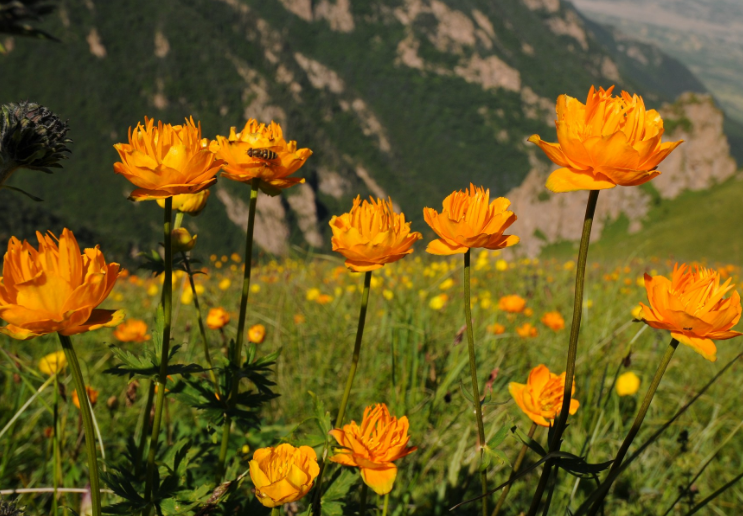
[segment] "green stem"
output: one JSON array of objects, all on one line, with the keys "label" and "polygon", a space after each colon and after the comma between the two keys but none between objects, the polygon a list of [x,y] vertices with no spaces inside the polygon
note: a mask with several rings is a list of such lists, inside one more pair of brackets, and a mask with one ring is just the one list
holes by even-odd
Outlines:
[{"label": "green stem", "polygon": [[58,472],[60,468],[59,440],[58,429],[58,400],[59,396],[58,373],[54,372],[54,395],[53,418],[53,485],[54,489],[53,500],[53,505],[52,512],[53,516],[57,516],[58,510],[58,493],[59,481]]},{"label": "green stem", "polygon": [[367,499],[368,491],[368,486],[366,483],[362,483],[360,497],[360,505],[359,516],[366,516]]},{"label": "green stem", "polygon": [[165,202],[163,231],[164,237],[164,262],[165,268],[162,300],[163,300],[164,323],[162,339],[162,350],[159,373],[157,380],[159,387],[156,394],[155,407],[150,443],[148,454],[145,488],[145,500],[149,503],[152,499],[152,494],[155,470],[155,461],[162,418],[169,355],[172,309],[172,244],[171,240],[172,202],[172,197],[168,197]]},{"label": "green stem", "polygon": [[83,422],[86,447],[88,458],[92,507],[92,512],[93,516],[101,516],[101,511],[100,488],[97,461],[97,456],[95,440],[95,436],[91,412],[91,406],[88,399],[87,392],[79,363],[70,338],[71,337],[58,334],[63,349],[68,363],[71,369],[73,378],[80,403],[80,410]]},{"label": "green stem", "polygon": [[197,294],[190,265],[190,261],[185,252],[182,252],[183,261],[187,272],[197,314],[198,323],[203,345],[205,359],[209,367],[209,374],[215,389],[215,393],[219,398],[220,394],[218,381],[216,377],[209,349],[209,345],[199,301],[198,294]]},{"label": "green stem", "polygon": [[[475,410],[478,435],[478,446],[481,464],[482,464],[486,442],[478,381],[476,358],[472,325],[472,321],[470,297],[470,260],[471,252],[469,248],[464,255],[464,304],[468,345],[469,362],[472,388],[472,395],[475,402]],[[485,468],[480,468],[480,473],[483,497],[482,500],[482,512],[483,516],[488,516],[487,505],[487,472]]]},{"label": "green stem", "polygon": [[[366,271],[364,278],[364,286],[354,347],[351,364],[335,425],[335,429],[342,426],[360,355],[362,340],[364,329],[370,289],[372,271]],[[317,480],[313,500],[313,510],[316,514],[320,514],[320,508],[319,504],[321,496],[321,487],[327,463],[327,445],[323,454],[323,460]]]},{"label": "green stem", "polygon": [[[494,510],[491,516],[497,516],[499,513],[507,498],[509,492],[512,485],[513,479],[518,472],[527,452],[528,448],[527,444],[523,444],[518,455],[509,478],[509,484],[505,486]],[[534,435],[538,425],[533,422],[528,432],[528,437],[531,439]]]},{"label": "green stem", "polygon": [[173,227],[173,230],[178,229],[182,226],[182,224],[184,217],[184,213],[180,211],[176,211]]},{"label": "green stem", "polygon": [[[236,405],[236,398],[239,391],[239,377],[237,372],[240,367],[245,328],[245,323],[251,279],[252,260],[253,238],[258,192],[259,179],[255,178],[251,184],[251,189],[244,261],[244,272],[238,326],[236,339],[231,346],[229,360],[234,376],[231,384],[231,388],[227,402],[230,409],[234,409]],[[217,466],[217,475],[220,481],[225,475],[225,463],[228,450],[231,421],[229,415],[225,414],[219,458]]]},{"label": "green stem", "polygon": [[[566,427],[572,395],[573,380],[575,375],[575,366],[582,313],[585,274],[591,230],[598,198],[599,190],[591,190],[589,193],[579,250],[575,282],[575,292],[573,312],[565,376],[565,382],[561,412],[555,422],[549,444],[549,452],[559,451],[562,440],[562,435]],[[545,464],[527,516],[535,516],[547,485],[554,461],[550,460]]]},{"label": "green stem", "polygon": [[273,507],[271,511],[271,516],[280,516],[280,507]]},{"label": "green stem", "polygon": [[142,418],[142,423],[137,453],[137,457],[135,459],[135,477],[140,474],[146,441],[148,433],[150,416],[152,409],[155,387],[155,381],[151,379],[148,389],[148,393],[145,405],[143,409]]},{"label": "green stem", "polygon": [[677,339],[672,339],[664,354],[642,404],[630,430],[623,442],[612,464],[612,466],[606,479],[601,485],[598,490],[598,496],[588,513],[589,516],[595,515],[599,510],[605,497],[613,483],[621,472],[621,465],[623,460],[627,453],[629,448],[640,429],[657,389],[678,345]]},{"label": "green stem", "polygon": [[388,512],[389,500],[389,493],[388,493],[384,495],[384,500],[383,511],[382,516],[387,516]]}]

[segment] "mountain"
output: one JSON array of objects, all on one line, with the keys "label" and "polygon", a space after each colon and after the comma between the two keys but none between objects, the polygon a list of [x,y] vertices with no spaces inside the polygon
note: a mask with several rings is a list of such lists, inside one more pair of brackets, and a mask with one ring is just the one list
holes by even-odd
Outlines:
[{"label": "mountain", "polygon": [[[206,135],[224,134],[250,117],[281,122],[287,135],[315,152],[300,173],[308,183],[276,198],[260,196],[256,233],[257,244],[270,253],[284,253],[292,245],[329,247],[329,216],[347,210],[354,195],[391,195],[419,230],[426,231],[420,213],[424,205],[438,206],[445,195],[472,182],[489,187],[497,196],[511,192],[548,164],[525,139],[531,134],[553,135],[554,101],[561,92],[583,98],[590,85],[612,85],[642,94],[648,105],[659,108],[687,90],[702,94],[707,90],[688,69],[650,44],[631,43],[645,59],[634,59],[617,33],[584,18],[571,4],[558,0],[364,0],[283,0],[276,2],[237,0],[133,0],[126,1],[64,0],[42,28],[62,40],[62,44],[10,38],[2,42],[7,52],[0,56],[0,103],[27,98],[43,104],[69,120],[73,154],[61,172],[49,177],[26,171],[15,175],[13,184],[45,199],[40,206],[0,191],[0,212],[10,213],[0,233],[28,237],[44,222],[80,230],[119,260],[160,241],[161,211],[152,203],[131,204],[125,199],[133,187],[111,169],[117,157],[112,145],[126,138],[127,130],[146,115],[175,123],[190,115],[201,121]],[[208,208],[199,218],[186,220],[206,250],[221,253],[241,248],[247,216],[248,187],[222,179],[215,189]]]}]

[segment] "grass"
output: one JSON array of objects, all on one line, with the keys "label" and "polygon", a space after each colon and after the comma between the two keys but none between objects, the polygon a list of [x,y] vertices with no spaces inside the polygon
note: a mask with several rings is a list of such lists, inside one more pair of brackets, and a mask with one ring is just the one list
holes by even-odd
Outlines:
[{"label": "grass", "polygon": [[[456,336],[463,324],[461,259],[443,260],[414,255],[375,273],[360,366],[347,415],[358,421],[365,406],[385,401],[393,414],[410,417],[412,440],[419,450],[399,462],[400,469],[390,503],[392,515],[444,515],[454,505],[478,494],[475,422],[459,382],[467,383],[467,346]],[[253,449],[285,441],[317,444],[312,392],[333,415],[340,398],[354,336],[362,275],[349,273],[336,257],[320,255],[263,263],[255,270],[247,323],[266,325],[267,339],[257,347],[259,356],[282,350],[274,372],[279,396],[261,409],[259,428],[234,432],[230,445],[230,479],[245,470]],[[530,369],[542,362],[556,372],[563,371],[568,330],[552,331],[538,321],[545,312],[556,310],[569,320],[572,301],[573,262],[554,259],[505,262],[493,252],[473,256],[473,314],[480,381],[492,386],[492,404],[485,406],[485,429],[490,440],[502,426],[516,426],[526,433],[531,423],[511,400],[506,386],[512,381],[524,383]],[[609,261],[596,261],[597,248],[590,257],[576,379],[576,396],[582,407],[570,421],[563,450],[578,453],[589,442],[587,457],[591,464],[611,460],[631,423],[640,395],[619,398],[611,388],[615,371],[633,370],[647,386],[670,336],[631,321],[630,309],[645,297],[636,280],[646,271],[669,272],[671,261],[636,258],[618,266]],[[739,427],[739,364],[735,365],[630,466],[617,484],[606,513],[621,516],[662,513],[705,459],[713,455],[725,438]],[[132,398],[126,379],[102,373],[115,363],[105,344],[116,342],[110,329],[72,337],[83,359],[84,373],[100,394],[95,413],[102,432],[109,466],[122,464],[146,397],[143,383]],[[0,485],[1,489],[52,486],[51,440],[44,433],[51,426],[53,393],[48,388],[24,413],[0,441]],[[683,345],[673,359],[636,443],[642,443],[699,390],[739,349],[737,341],[719,342],[719,361],[711,364]],[[0,428],[45,380],[37,369],[38,359],[60,346],[51,336],[21,343],[0,336],[0,347],[14,359],[0,359]],[[200,445],[199,466],[187,474],[194,478],[211,468],[218,452],[217,429],[202,414],[171,394],[167,397],[166,432],[171,444],[187,437]],[[196,277],[205,289],[201,299],[205,307],[223,306],[234,315],[224,337],[234,337],[239,289],[240,264],[214,256],[206,260],[209,274]],[[126,308],[130,316],[151,322],[161,281],[140,275],[121,280],[106,305]],[[80,448],[79,411],[69,402],[61,404],[63,487],[84,487],[84,456]],[[739,473],[740,440],[733,437],[694,484],[697,502]],[[174,318],[174,342],[183,345],[173,362],[186,363],[203,361],[191,302],[177,294]],[[550,514],[563,514],[568,505],[574,510],[589,491],[590,480],[576,480],[561,471]],[[527,507],[537,480],[534,471],[512,488],[504,515],[516,515]],[[708,514],[740,513],[743,488],[735,485],[710,504]],[[519,294],[527,300],[528,312],[508,315],[496,308],[500,295]],[[269,513],[255,504],[249,480],[232,495],[251,514]],[[49,513],[50,495],[21,496],[31,513]],[[513,461],[521,443],[510,434],[497,448]],[[504,482],[509,475],[508,465],[495,462],[490,469],[491,482]],[[224,356],[224,338],[210,329],[212,356]],[[539,329],[536,338],[520,338],[514,329],[527,321]],[[352,490],[337,514],[353,514],[356,496]],[[493,336],[486,327],[496,322],[505,326],[505,333]],[[478,514],[477,503],[461,508],[456,514]],[[145,344],[118,344],[138,355]],[[530,451],[522,468],[529,468],[539,457]],[[80,495],[67,495],[66,504],[76,509]],[[333,298],[321,305],[312,289]],[[546,431],[539,429],[535,438],[546,446]],[[670,514],[684,514],[689,505],[682,504]],[[737,281],[739,268],[724,264]],[[186,279],[180,276],[175,285],[179,294]],[[112,495],[104,496],[104,505],[118,500]],[[63,378],[69,401],[69,378]]]}]

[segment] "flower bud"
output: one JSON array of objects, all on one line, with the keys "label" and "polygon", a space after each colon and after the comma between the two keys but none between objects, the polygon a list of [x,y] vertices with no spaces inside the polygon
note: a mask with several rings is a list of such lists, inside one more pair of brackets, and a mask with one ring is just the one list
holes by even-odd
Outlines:
[{"label": "flower bud", "polygon": [[[194,194],[179,194],[172,197],[172,209],[194,216],[198,216],[205,207],[211,191],[207,189]],[[157,199],[157,203],[161,208],[165,208],[165,199]]]},{"label": "flower bud", "polygon": [[197,235],[192,236],[186,228],[181,227],[173,230],[171,234],[172,252],[184,252],[192,250],[196,243]]}]

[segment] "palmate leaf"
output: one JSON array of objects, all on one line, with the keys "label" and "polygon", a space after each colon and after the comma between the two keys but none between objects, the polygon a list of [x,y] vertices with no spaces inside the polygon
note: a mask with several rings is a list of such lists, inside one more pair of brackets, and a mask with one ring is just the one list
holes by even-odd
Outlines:
[{"label": "palmate leaf", "polygon": [[[159,375],[160,365],[160,361],[159,354],[152,347],[144,347],[140,355],[135,355],[112,344],[108,347],[112,353],[121,363],[104,371],[104,373],[116,376],[122,376],[150,378],[154,378]],[[175,375],[192,374],[207,371],[203,367],[197,364],[169,364],[167,368],[167,376]],[[169,352],[169,363],[181,347],[177,345],[171,348]]]},{"label": "palmate leaf", "polygon": [[[165,265],[164,258],[155,250],[151,250],[147,252],[143,251],[137,255],[145,260],[136,268],[151,271],[156,277],[165,272]],[[182,270],[187,272],[184,257],[182,253],[174,253],[173,255],[172,266],[173,270]]]}]

